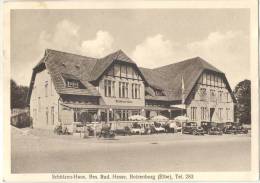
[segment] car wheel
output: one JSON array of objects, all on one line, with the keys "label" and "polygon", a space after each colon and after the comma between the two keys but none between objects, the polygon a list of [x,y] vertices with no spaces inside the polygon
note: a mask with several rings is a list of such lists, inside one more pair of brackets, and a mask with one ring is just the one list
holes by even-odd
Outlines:
[{"label": "car wheel", "polygon": [[192,135],[196,135],[196,131],[194,129],[192,132]]}]

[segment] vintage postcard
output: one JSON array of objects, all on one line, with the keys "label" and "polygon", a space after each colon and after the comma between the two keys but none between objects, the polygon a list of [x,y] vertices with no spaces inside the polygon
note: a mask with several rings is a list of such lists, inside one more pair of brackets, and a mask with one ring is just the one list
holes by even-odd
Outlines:
[{"label": "vintage postcard", "polygon": [[120,182],[205,181],[257,181],[259,173],[259,154],[258,53],[258,5],[256,0],[208,1],[97,1],[8,1],[4,3],[4,155],[4,181],[89,182],[103,182],[116,181]]}]

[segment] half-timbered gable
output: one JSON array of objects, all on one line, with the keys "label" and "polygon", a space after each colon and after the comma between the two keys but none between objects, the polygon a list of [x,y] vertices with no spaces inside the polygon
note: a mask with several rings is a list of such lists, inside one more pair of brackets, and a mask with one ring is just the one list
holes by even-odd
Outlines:
[{"label": "half-timbered gable", "polygon": [[160,114],[173,118],[178,115],[187,115],[191,121],[214,121],[219,122],[234,121],[233,113],[233,107],[235,100],[227,80],[224,73],[219,70],[202,59],[198,57],[165,66],[152,69],[143,68],[139,68],[133,60],[120,50],[110,54],[102,58],[93,58],[47,49],[43,57],[38,64],[34,67],[27,99],[30,104],[31,115],[34,121],[33,123],[35,127],[44,128],[54,128],[54,124],[60,124],[73,126],[74,122],[108,121],[119,120],[126,121],[129,116],[138,114],[150,117]]},{"label": "half-timbered gable", "polygon": [[176,106],[182,103],[184,109],[182,113],[176,112],[172,116],[183,115],[184,111],[191,121],[214,121],[219,122],[232,121],[234,120],[233,113],[233,107],[235,100],[230,87],[224,73],[197,56],[196,58],[191,59],[157,68],[153,69],[141,68],[142,71],[149,85],[145,90],[146,106],[162,106],[163,103],[166,106]]}]

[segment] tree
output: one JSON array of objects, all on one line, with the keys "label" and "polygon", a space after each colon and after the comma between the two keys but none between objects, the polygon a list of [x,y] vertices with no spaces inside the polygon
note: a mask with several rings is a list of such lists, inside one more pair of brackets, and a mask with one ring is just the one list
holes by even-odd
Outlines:
[{"label": "tree", "polygon": [[29,88],[27,86],[23,86],[17,85],[17,84],[12,78],[10,82],[11,86],[11,109],[16,108],[25,108],[27,106],[26,99]]},{"label": "tree", "polygon": [[239,120],[239,122],[246,124],[251,124],[251,81],[249,80],[245,80],[240,82],[236,85],[236,86],[233,92],[237,102],[235,105],[235,118]]}]

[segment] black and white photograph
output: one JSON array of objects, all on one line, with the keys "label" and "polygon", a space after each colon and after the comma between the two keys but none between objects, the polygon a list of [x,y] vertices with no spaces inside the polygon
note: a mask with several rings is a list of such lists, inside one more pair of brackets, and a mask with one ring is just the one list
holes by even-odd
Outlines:
[{"label": "black and white photograph", "polygon": [[81,8],[69,7],[69,3],[63,2],[65,8],[52,8],[40,3],[38,8],[25,7],[9,10],[9,49],[9,76],[7,80],[10,85],[8,109],[10,113],[9,121],[5,121],[10,138],[9,165],[11,175],[41,174],[48,175],[49,181],[189,181],[200,180],[196,173],[217,175],[213,180],[223,180],[234,172],[241,175],[241,180],[255,180],[255,174],[258,148],[258,105],[256,105],[258,84],[256,76],[258,65],[253,50],[254,46],[252,25],[255,24],[251,6],[228,8],[210,6],[210,8],[173,8],[119,7],[113,4],[107,8],[97,6]]}]

